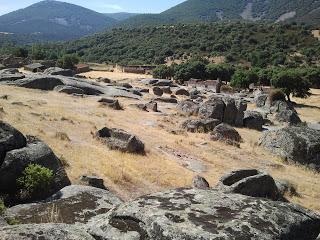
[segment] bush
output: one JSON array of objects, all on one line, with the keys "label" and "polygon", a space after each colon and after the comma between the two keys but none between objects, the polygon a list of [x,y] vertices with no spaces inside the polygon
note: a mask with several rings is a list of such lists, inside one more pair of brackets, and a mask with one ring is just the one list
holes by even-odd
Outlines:
[{"label": "bush", "polygon": [[203,61],[197,60],[191,60],[186,63],[174,66],[174,78],[175,80],[179,80],[182,82],[190,80],[192,78],[201,79],[205,79],[206,77],[206,65]]},{"label": "bush", "polygon": [[248,89],[250,85],[250,84],[254,83],[255,84],[257,83],[259,79],[258,75],[254,70],[238,69],[232,77],[231,84],[232,87],[240,88],[244,89]]},{"label": "bush", "polygon": [[0,215],[4,215],[3,214],[6,208],[4,204],[3,200],[0,199]]},{"label": "bush", "polygon": [[42,191],[46,189],[51,185],[53,178],[53,174],[52,170],[49,169],[36,164],[31,164],[27,166],[23,172],[21,177],[17,179],[17,183],[20,188],[30,195],[34,195],[38,193],[38,191]]},{"label": "bush", "polygon": [[170,79],[173,75],[173,70],[172,68],[165,65],[161,65],[157,67],[153,70],[153,77],[155,78],[166,79]]},{"label": "bush", "polygon": [[222,85],[220,91],[223,93],[234,93],[234,90],[231,86],[227,85]]},{"label": "bush", "polygon": [[269,97],[268,98],[271,104],[272,103],[275,101],[285,101],[286,99],[286,97],[284,93],[279,89],[274,89],[276,90],[272,90],[269,94]]},{"label": "bush", "polygon": [[229,82],[231,79],[231,78],[235,71],[232,65],[226,64],[208,64],[206,67],[206,74],[209,79],[219,79],[223,81]]},{"label": "bush", "polygon": [[78,64],[80,60],[78,56],[76,55],[70,54],[72,55],[66,54],[68,55],[63,55],[62,57],[57,60],[57,66],[61,68],[68,69],[74,69],[76,64]]}]

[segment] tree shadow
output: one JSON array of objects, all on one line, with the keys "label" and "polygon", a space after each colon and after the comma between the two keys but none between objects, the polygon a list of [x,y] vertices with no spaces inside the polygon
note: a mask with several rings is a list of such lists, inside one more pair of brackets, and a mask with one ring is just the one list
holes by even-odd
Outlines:
[{"label": "tree shadow", "polygon": [[295,104],[294,107],[297,108],[305,108],[316,109],[320,110],[320,107],[311,105],[303,104]]}]

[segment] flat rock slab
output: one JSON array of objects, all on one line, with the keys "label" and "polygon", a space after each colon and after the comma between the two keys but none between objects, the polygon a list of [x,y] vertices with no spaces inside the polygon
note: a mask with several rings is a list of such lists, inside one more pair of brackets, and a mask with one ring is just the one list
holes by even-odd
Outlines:
[{"label": "flat rock slab", "polygon": [[27,225],[20,225],[8,226],[0,228],[0,239],[3,240],[96,240],[84,230],[83,231],[83,227],[79,226],[70,225],[62,224],[37,224],[39,225],[32,224]]},{"label": "flat rock slab", "polygon": [[276,239],[297,240],[316,239],[320,231],[320,218],[316,214],[289,203],[277,202],[235,194],[226,194],[214,189],[210,190],[188,189],[177,189],[161,193],[158,193],[146,196],[129,203],[122,205],[113,211],[103,215],[98,216],[89,223],[89,233],[97,239],[132,239],[149,240],[153,239],[196,240],[230,239],[257,240],[267,240]]},{"label": "flat rock slab", "polygon": [[53,212],[57,215],[54,216],[58,222],[70,224],[79,223],[85,223],[94,216],[108,212],[113,207],[122,203],[122,201],[109,191],[87,186],[70,185],[72,186],[65,187],[48,199],[48,202],[37,203],[20,205],[7,209],[4,215],[6,219],[13,219],[18,220],[20,224],[41,223],[47,223],[53,219],[48,216]]}]

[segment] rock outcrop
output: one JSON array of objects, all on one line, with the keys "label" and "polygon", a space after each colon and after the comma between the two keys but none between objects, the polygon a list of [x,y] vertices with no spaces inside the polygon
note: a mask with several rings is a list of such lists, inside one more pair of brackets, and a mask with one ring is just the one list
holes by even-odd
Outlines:
[{"label": "rock outcrop", "polygon": [[265,132],[258,143],[263,146],[272,153],[280,157],[289,161],[299,163],[306,166],[313,168],[320,171],[320,131],[306,127],[298,127],[293,126],[271,131]]},{"label": "rock outcrop", "polygon": [[8,226],[0,228],[1,240],[44,240],[96,240],[92,236],[85,231],[82,226],[71,225],[63,224],[30,224],[26,225],[20,225]]},{"label": "rock outcrop", "polygon": [[98,101],[101,105],[106,106],[115,110],[122,110],[122,108],[118,100],[117,99],[113,99],[103,98]]},{"label": "rock outcrop", "polygon": [[97,132],[96,136],[106,144],[110,149],[115,150],[124,151],[122,152],[136,153],[143,154],[144,152],[144,143],[137,137],[121,129],[109,129],[105,127]]},{"label": "rock outcrop", "polygon": [[13,207],[6,210],[4,215],[5,219],[14,219],[21,224],[27,224],[34,223],[38,224],[43,223],[49,223],[53,221],[61,223],[71,224],[88,222],[92,217],[106,213],[114,207],[122,203],[121,200],[109,191],[87,186],[72,185],[64,188],[52,196],[45,202],[36,203],[19,205]]},{"label": "rock outcrop", "polygon": [[50,67],[52,68],[48,68],[42,73],[49,75],[58,75],[70,77],[74,76],[75,72],[70,69],[64,69],[57,67]]},{"label": "rock outcrop", "polygon": [[252,129],[260,131],[263,129],[264,120],[262,114],[256,111],[254,111],[248,110],[244,112],[244,116],[243,121],[244,126],[250,129]]},{"label": "rock outcrop", "polygon": [[182,101],[177,105],[177,109],[180,114],[188,116],[197,116],[197,115],[199,111],[199,105],[193,101],[191,100],[184,100],[186,101]]},{"label": "rock outcrop", "polygon": [[182,128],[187,130],[187,131],[195,133],[196,132],[203,133],[207,133],[213,130],[214,130],[215,127],[221,123],[221,121],[216,119],[189,119],[182,123]]},{"label": "rock outcrop", "polygon": [[223,121],[225,105],[223,101],[221,99],[217,98],[216,99],[212,99],[208,101],[201,104],[199,111],[199,116],[202,118],[210,118],[217,119],[221,121]]},{"label": "rock outcrop", "polygon": [[320,231],[320,221],[319,216],[296,205],[259,198],[255,198],[238,194],[224,193],[215,189],[208,190],[190,189],[178,189],[154,194],[139,198],[129,203],[124,204],[115,209],[111,212],[93,218],[89,223],[89,233],[97,239],[166,239],[184,240],[187,239],[192,240],[201,239],[205,240],[214,239],[257,239],[261,240],[280,239],[297,240],[316,239]]}]

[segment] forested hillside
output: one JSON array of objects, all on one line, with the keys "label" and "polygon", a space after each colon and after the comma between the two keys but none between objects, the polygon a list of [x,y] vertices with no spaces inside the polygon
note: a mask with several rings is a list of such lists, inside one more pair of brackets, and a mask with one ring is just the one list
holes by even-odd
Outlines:
[{"label": "forested hillside", "polygon": [[227,61],[234,62],[248,61],[256,66],[260,66],[284,64],[290,64],[292,61],[309,64],[313,64],[320,59],[320,41],[311,35],[311,30],[302,25],[265,24],[243,23],[233,23],[193,24],[157,27],[148,27],[136,29],[116,29],[102,34],[98,34],[75,41],[62,44],[45,44],[40,47],[47,57],[52,55],[69,54],[78,54],[84,61],[139,64],[143,63],[150,64],[154,64],[164,63],[166,59],[177,59],[182,60],[197,56],[206,57],[225,56]]}]

